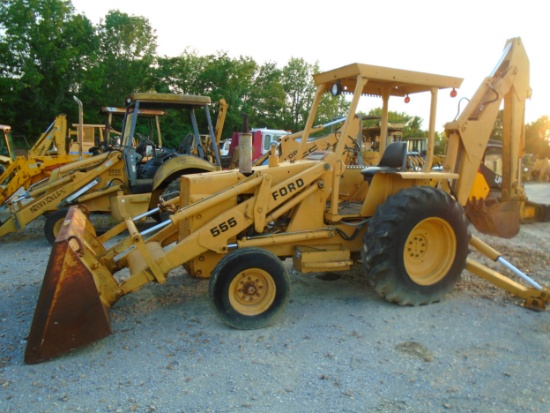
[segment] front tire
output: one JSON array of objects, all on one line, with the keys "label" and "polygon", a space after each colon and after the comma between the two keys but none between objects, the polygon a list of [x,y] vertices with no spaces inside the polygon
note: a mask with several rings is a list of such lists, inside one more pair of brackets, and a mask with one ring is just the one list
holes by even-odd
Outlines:
[{"label": "front tire", "polygon": [[388,198],[386,202],[378,207],[364,236],[363,260],[368,281],[379,295],[389,301],[402,305],[422,305],[439,301],[445,294],[451,290],[459,279],[466,263],[469,238],[468,223],[462,206],[447,193],[431,187],[414,187],[403,190]]},{"label": "front tire", "polygon": [[221,319],[231,327],[245,330],[262,328],[274,323],[282,313],[288,302],[290,294],[290,280],[288,272],[279,258],[270,252],[259,248],[246,248],[231,252],[220,260],[211,275],[209,283],[209,295],[213,308]]},{"label": "front tire", "polygon": [[45,225],[44,226],[44,230],[45,236],[49,243],[53,245],[68,212],[68,209],[59,209],[47,216]]}]

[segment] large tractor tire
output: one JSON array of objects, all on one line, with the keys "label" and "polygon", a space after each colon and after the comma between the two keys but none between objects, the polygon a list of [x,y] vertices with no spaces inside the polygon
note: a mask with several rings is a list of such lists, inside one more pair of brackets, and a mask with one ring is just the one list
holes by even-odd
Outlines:
[{"label": "large tractor tire", "polygon": [[439,301],[445,294],[451,290],[459,279],[464,268],[469,251],[468,246],[469,241],[468,222],[462,206],[447,193],[431,187],[414,187],[403,190],[388,198],[386,202],[378,207],[375,214],[370,220],[368,228],[363,238],[364,246],[362,253],[368,282],[380,296],[391,302],[401,305],[423,305]]},{"label": "large tractor tire", "polygon": [[46,217],[46,222],[44,226],[44,230],[45,236],[49,243],[53,245],[58,234],[65,219],[69,209],[64,208],[55,211]]},{"label": "large tractor tire", "polygon": [[209,283],[209,296],[215,311],[224,322],[233,328],[246,330],[262,328],[274,323],[282,313],[288,302],[290,294],[290,280],[288,272],[279,258],[270,252],[259,248],[246,248],[231,252],[220,260],[211,275]]},{"label": "large tractor tire", "polygon": [[[163,191],[161,196],[164,201],[168,201],[172,199],[180,196],[180,182],[179,177],[172,180],[166,187]],[[153,218],[159,222],[163,222],[169,219],[169,218],[172,213],[168,211],[164,211],[157,214],[153,215]]]}]

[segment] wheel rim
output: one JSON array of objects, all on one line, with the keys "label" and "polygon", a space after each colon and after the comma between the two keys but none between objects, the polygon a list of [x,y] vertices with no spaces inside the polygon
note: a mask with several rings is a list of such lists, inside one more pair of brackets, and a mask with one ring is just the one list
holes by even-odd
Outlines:
[{"label": "wheel rim", "polygon": [[439,218],[432,217],[424,220],[417,224],[412,230],[407,238],[404,250],[404,260],[405,268],[409,276],[416,284],[423,285],[431,285],[436,283],[443,279],[449,271],[453,263],[456,253],[457,240],[454,231],[448,222]]},{"label": "wheel rim", "polygon": [[64,221],[65,221],[65,218],[60,218],[62,219],[57,220],[54,225],[52,229],[53,237],[56,238],[60,231]]},{"label": "wheel rim", "polygon": [[275,299],[276,291],[276,287],[273,279],[270,274],[263,270],[256,268],[243,271],[236,276],[231,283],[229,289],[229,300],[233,309],[241,314],[249,316],[253,316],[261,314],[269,308]]}]

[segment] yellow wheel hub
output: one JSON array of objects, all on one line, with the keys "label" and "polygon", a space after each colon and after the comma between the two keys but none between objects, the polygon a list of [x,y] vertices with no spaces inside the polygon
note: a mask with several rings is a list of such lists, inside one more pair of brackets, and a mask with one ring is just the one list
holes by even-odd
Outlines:
[{"label": "yellow wheel hub", "polygon": [[406,271],[410,277],[416,284],[428,286],[436,283],[443,279],[450,269],[453,263],[456,253],[457,243],[455,234],[453,229],[447,221],[435,217],[431,217],[422,221],[415,226],[410,233],[406,241],[403,256]]},{"label": "yellow wheel hub", "polygon": [[276,291],[276,287],[273,279],[270,274],[263,270],[257,268],[253,268],[242,272],[237,275],[231,283],[229,289],[229,301],[234,309],[241,314],[249,316],[253,316],[261,314],[269,308],[275,299]]},{"label": "yellow wheel hub", "polygon": [[63,219],[60,219],[56,222],[55,223],[52,229],[54,237],[56,238],[60,231],[65,220],[65,218],[61,218]]}]

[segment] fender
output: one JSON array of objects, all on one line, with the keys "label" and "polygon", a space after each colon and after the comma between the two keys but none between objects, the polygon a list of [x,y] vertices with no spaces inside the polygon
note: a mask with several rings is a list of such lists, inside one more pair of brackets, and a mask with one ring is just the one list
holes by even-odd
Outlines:
[{"label": "fender", "polygon": [[175,179],[182,175],[196,173],[216,171],[222,169],[221,168],[201,158],[191,155],[181,155],[170,159],[161,165],[154,175],[153,182],[153,189],[149,206],[149,209],[153,209],[157,206],[159,198],[166,186]]}]

